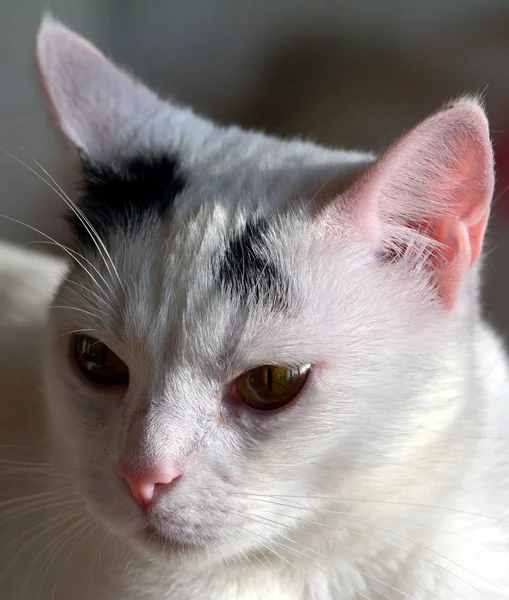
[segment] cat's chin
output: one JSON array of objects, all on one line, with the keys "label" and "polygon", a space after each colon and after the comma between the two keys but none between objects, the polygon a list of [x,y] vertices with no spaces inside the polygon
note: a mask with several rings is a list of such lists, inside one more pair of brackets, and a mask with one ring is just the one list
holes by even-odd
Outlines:
[{"label": "cat's chin", "polygon": [[142,553],[152,559],[181,568],[184,567],[193,567],[209,565],[223,558],[223,552],[220,545],[217,541],[209,540],[205,541],[197,540],[180,540],[163,534],[151,526],[147,526],[142,532],[137,535],[134,544]]}]

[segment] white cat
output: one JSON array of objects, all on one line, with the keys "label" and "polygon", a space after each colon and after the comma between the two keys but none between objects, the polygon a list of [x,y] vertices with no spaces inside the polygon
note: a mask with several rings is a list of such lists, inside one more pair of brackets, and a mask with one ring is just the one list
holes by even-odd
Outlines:
[{"label": "white cat", "polygon": [[493,162],[487,122],[481,105],[471,97],[455,101],[409,131],[380,158],[218,126],[160,98],[112,64],[90,44],[55,21],[44,20],[36,43],[39,71],[55,120],[82,160],[81,189],[74,204],[50,181],[65,202],[76,241],[65,263],[5,245],[0,248],[1,495],[0,596],[3,600],[181,600],[454,599],[509,598],[509,379],[504,348],[480,316],[478,264],[493,191]]}]

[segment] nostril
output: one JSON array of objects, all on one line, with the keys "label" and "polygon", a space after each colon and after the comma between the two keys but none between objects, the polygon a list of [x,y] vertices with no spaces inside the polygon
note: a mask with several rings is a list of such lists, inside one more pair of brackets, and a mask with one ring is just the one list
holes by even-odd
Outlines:
[{"label": "nostril", "polygon": [[154,495],[158,490],[161,491],[169,487],[172,487],[181,479],[182,475],[180,474],[174,477],[171,481],[166,481],[156,482],[154,485]]},{"label": "nostril", "polygon": [[120,461],[118,465],[118,473],[127,483],[134,499],[143,511],[147,510],[157,499],[164,491],[175,483],[181,478],[181,474],[177,469],[172,466],[165,468],[151,467],[153,468],[136,469],[131,467],[123,461]]}]

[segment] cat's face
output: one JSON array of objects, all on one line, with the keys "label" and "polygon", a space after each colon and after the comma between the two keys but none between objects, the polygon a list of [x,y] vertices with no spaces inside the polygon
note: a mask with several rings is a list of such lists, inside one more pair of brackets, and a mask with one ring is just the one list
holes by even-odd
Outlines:
[{"label": "cat's face", "polygon": [[[330,151],[297,142],[286,143],[233,129],[222,129],[162,101],[121,73],[81,39],[58,25],[45,23],[38,39],[38,59],[45,86],[61,127],[84,157],[84,194],[78,202],[81,213],[73,217],[77,253],[50,311],[50,333],[45,368],[48,407],[61,464],[71,473],[84,500],[98,518],[139,547],[160,551],[169,559],[211,561],[265,545],[282,521],[292,537],[308,504],[302,499],[298,508],[276,498],[335,496],[380,485],[399,485],[408,468],[399,464],[423,440],[417,427],[431,412],[442,410],[447,397],[436,393],[455,372],[444,368],[447,357],[458,350],[456,343],[467,304],[469,271],[479,252],[492,190],[491,157],[482,109],[469,100],[442,112],[415,129],[373,167],[350,183],[353,165],[359,172],[374,161],[368,155]],[[441,193],[455,202],[438,204]]]}]

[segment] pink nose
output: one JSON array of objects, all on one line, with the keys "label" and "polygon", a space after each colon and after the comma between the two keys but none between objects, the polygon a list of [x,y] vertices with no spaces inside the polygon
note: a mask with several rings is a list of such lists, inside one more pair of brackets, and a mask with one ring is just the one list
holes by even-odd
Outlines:
[{"label": "pink nose", "polygon": [[165,469],[156,467],[139,470],[131,467],[121,460],[118,465],[118,472],[123,479],[127,482],[131,491],[132,495],[142,510],[147,510],[155,501],[160,492],[169,487],[173,483],[180,478],[181,474],[176,468],[169,468]]}]

